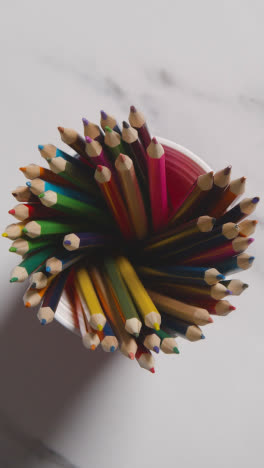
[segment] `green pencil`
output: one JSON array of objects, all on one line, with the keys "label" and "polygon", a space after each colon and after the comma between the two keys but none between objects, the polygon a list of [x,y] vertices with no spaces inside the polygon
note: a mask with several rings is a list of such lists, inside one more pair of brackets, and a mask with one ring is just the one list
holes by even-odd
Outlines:
[{"label": "green pencil", "polygon": [[111,129],[110,127],[106,126],[105,129],[105,136],[104,140],[105,144],[111,153],[113,162],[114,162],[119,155],[121,153],[125,153],[125,149],[121,141],[121,137],[120,134]]},{"label": "green pencil", "polygon": [[48,236],[52,235],[65,234],[73,232],[76,230],[79,232],[84,231],[85,233],[88,229],[88,224],[89,224],[88,220],[85,222],[77,224],[78,223],[63,223],[52,220],[38,220],[34,221],[30,221],[22,230],[22,232],[31,238],[36,238],[40,236]]},{"label": "green pencil", "polygon": [[9,250],[10,252],[14,252],[18,254],[18,255],[22,255],[29,254],[36,250],[40,250],[39,249],[53,244],[54,246],[54,239],[46,239],[34,240],[30,241],[23,238],[19,238],[12,243],[12,245]]},{"label": "green pencil", "polygon": [[52,246],[49,246],[45,248],[40,250],[39,251],[28,256],[17,266],[12,270],[10,282],[21,282],[25,281],[32,272],[37,269],[38,266],[49,258],[56,251],[56,247]]}]

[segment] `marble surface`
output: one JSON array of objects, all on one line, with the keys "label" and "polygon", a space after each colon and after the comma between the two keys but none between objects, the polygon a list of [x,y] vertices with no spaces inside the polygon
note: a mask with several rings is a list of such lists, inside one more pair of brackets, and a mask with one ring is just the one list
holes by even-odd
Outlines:
[{"label": "marble surface", "polygon": [[[14,203],[9,191],[25,181],[16,169],[25,163],[39,161],[37,143],[60,143],[56,128],[58,124],[81,129],[81,116],[96,120],[100,107],[118,116],[121,120],[127,117],[129,105],[133,103],[144,111],[153,132],[184,145],[203,158],[216,170],[231,162],[234,176],[247,175],[247,194],[263,196],[264,101],[263,24],[264,4],[259,0],[144,1],[125,2],[55,1],[11,1],[1,5],[1,148],[2,158],[1,205],[3,226],[11,222],[6,212]],[[92,355],[83,348],[78,338],[57,324],[41,329],[33,311],[24,311],[21,302],[23,285],[9,285],[6,275],[17,260],[8,252],[6,240],[1,241],[0,376],[0,466],[4,468],[102,467],[165,466],[176,464],[183,468],[195,465],[205,468],[263,467],[263,399],[264,391],[263,364],[264,358],[262,289],[264,256],[263,239],[263,209],[261,204],[256,213],[259,224],[256,243],[249,250],[257,256],[254,268],[240,275],[251,285],[242,297],[234,299],[237,311],[206,329],[206,341],[194,344],[180,341],[181,356],[159,356],[156,376],[152,376],[118,354],[110,356],[99,351]]]}]

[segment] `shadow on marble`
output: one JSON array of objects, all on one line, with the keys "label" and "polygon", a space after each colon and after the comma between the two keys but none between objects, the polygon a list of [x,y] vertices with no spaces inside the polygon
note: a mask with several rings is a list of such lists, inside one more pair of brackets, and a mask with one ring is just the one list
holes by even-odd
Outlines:
[{"label": "shadow on marble", "polygon": [[89,398],[89,391],[95,385],[99,376],[107,366],[111,366],[111,356],[100,350],[92,352],[84,348],[80,339],[55,322],[45,327],[41,327],[36,317],[36,309],[23,309],[21,294],[15,294],[10,305],[7,318],[2,324],[0,330],[0,366],[1,372],[0,397],[0,466],[4,468],[31,468],[61,466],[70,468],[74,466],[43,443],[46,436],[50,438],[60,424],[64,415],[78,399],[78,395],[85,390]]}]

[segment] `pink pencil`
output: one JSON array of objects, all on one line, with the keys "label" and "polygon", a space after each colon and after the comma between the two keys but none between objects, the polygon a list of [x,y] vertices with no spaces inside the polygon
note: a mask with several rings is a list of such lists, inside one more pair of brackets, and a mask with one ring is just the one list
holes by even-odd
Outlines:
[{"label": "pink pencil", "polygon": [[86,148],[85,146],[86,153],[95,168],[98,165],[102,165],[107,167],[111,170],[113,169],[102,146],[98,141],[94,140],[88,136],[85,137],[86,143]]},{"label": "pink pencil", "polygon": [[148,168],[149,188],[151,204],[152,218],[152,222],[154,231],[157,231],[168,223],[168,209],[167,190],[166,179],[165,158],[165,154],[162,145],[158,143],[157,139],[154,137],[149,145],[147,149],[148,159]]}]

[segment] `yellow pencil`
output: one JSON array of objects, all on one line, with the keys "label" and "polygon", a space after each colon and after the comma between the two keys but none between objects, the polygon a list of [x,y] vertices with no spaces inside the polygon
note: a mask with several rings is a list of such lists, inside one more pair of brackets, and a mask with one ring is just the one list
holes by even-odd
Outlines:
[{"label": "yellow pencil", "polygon": [[106,322],[106,318],[103,311],[95,291],[88,272],[86,268],[82,267],[76,271],[77,282],[90,312],[90,324],[93,328],[97,330],[102,331]]},{"label": "yellow pencil", "polygon": [[144,319],[145,325],[156,330],[160,330],[161,318],[160,313],[159,313],[147,292],[137,275],[134,269],[128,260],[124,257],[118,257],[117,264],[120,270],[122,276],[138,308],[143,319]]}]

